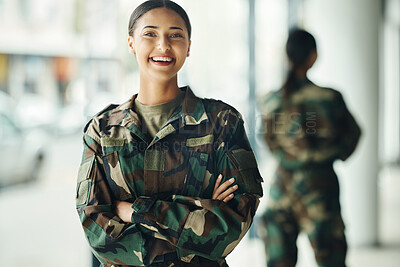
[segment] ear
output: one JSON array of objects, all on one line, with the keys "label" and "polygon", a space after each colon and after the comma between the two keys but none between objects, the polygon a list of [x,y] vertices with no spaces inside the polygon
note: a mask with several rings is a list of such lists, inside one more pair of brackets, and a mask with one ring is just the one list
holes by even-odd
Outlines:
[{"label": "ear", "polygon": [[187,57],[191,56],[190,55],[190,52],[191,42],[190,40],[189,43],[187,53]]},{"label": "ear", "polygon": [[132,54],[136,54],[136,52],[134,46],[133,37],[131,36],[128,37],[128,42],[129,52]]}]

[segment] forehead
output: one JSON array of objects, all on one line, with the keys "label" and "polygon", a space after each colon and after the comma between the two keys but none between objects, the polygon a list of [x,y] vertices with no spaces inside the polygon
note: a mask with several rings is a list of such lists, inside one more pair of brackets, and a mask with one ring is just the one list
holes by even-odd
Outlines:
[{"label": "forehead", "polygon": [[141,29],[146,26],[155,26],[160,28],[165,27],[169,28],[170,27],[179,27],[187,31],[186,25],[183,19],[179,14],[172,10],[167,8],[156,8],[147,12],[140,17],[136,23],[137,29]]}]

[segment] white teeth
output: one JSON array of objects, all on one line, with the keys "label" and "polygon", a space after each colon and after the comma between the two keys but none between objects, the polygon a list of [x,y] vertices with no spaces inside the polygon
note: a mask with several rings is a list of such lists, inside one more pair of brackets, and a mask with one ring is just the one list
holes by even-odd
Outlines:
[{"label": "white teeth", "polygon": [[154,57],[152,58],[154,62],[155,61],[168,62],[170,62],[172,61],[172,58],[168,57]]}]

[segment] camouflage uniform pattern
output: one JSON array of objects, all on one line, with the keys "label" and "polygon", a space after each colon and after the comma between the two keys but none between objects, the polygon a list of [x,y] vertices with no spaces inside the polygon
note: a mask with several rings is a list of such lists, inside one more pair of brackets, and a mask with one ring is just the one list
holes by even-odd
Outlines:
[{"label": "camouflage uniform pattern", "polygon": [[[131,107],[136,95],[129,101],[119,106],[111,106],[94,117],[85,128],[83,157],[79,171],[77,185],[76,206],[85,234],[95,256],[106,266],[227,266],[225,258],[241,240],[251,225],[262,193],[261,178],[254,155],[247,139],[240,114],[232,107],[220,101],[209,99],[199,99],[187,86],[185,99],[181,105],[153,139],[141,131],[141,123],[137,114]],[[227,203],[211,199],[216,178],[221,173],[224,178],[221,183],[232,177],[239,187],[234,193],[234,198]],[[132,223],[124,223],[115,213],[113,204],[116,199],[133,203]]]},{"label": "camouflage uniform pattern", "polygon": [[259,107],[263,116],[264,128],[263,135],[267,144],[279,163],[275,176],[271,184],[267,205],[267,209],[263,215],[263,221],[265,233],[264,237],[268,266],[296,266],[297,252],[296,242],[299,232],[303,231],[308,235],[319,266],[345,266],[345,261],[347,246],[344,230],[344,225],[340,211],[338,180],[332,165],[336,159],[346,160],[356,148],[361,132],[359,127],[347,108],[341,94],[333,89],[319,87],[307,80],[300,85],[298,90],[287,98],[283,98],[280,91],[272,92],[260,101]]}]

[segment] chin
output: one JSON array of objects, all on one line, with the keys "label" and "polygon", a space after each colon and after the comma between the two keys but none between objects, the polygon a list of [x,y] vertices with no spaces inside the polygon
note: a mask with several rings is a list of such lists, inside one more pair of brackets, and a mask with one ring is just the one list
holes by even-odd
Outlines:
[{"label": "chin", "polygon": [[152,79],[157,80],[161,82],[167,82],[171,80],[176,79],[177,75],[177,73],[173,74],[168,73],[156,72],[151,75]]}]

